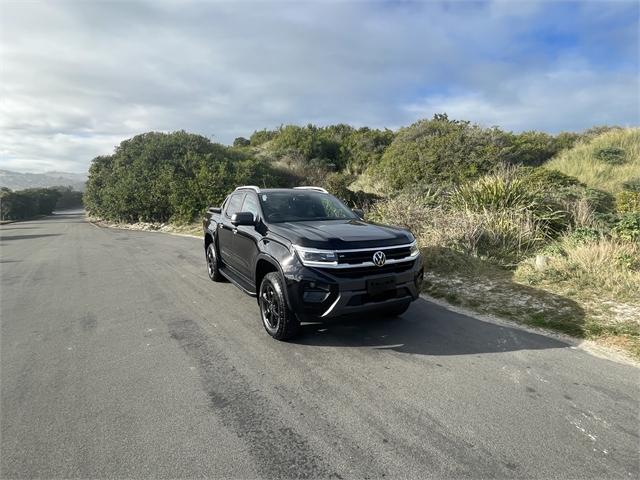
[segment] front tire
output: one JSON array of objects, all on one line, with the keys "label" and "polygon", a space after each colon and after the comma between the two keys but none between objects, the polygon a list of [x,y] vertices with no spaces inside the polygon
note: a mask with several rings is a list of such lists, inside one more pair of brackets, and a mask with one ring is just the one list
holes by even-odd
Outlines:
[{"label": "front tire", "polygon": [[269,272],[263,279],[260,286],[259,295],[259,303],[262,321],[266,331],[269,335],[278,340],[286,340],[291,338],[298,333],[300,322],[293,311],[288,308],[284,294],[284,287],[282,278],[278,272]]},{"label": "front tire", "polygon": [[215,242],[210,242],[205,251],[205,256],[207,265],[207,269],[208,275],[211,280],[215,282],[222,282],[224,278],[219,270],[219,262],[215,247]]}]

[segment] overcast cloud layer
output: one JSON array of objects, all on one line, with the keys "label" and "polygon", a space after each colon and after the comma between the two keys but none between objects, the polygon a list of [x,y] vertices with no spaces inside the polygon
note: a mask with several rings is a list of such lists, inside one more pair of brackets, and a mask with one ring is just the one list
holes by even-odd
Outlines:
[{"label": "overcast cloud layer", "polygon": [[171,131],[183,128],[228,144],[237,136],[248,136],[255,130],[290,123],[349,123],[353,125],[396,128],[437,113],[516,131],[534,129],[549,131],[580,130],[599,124],[639,125],[639,5],[638,1],[570,2],[417,2],[201,2],[197,3],[133,2],[4,2],[0,4],[1,44],[0,168],[27,171],[59,170],[85,172],[93,156],[110,153],[121,140],[149,130]]}]

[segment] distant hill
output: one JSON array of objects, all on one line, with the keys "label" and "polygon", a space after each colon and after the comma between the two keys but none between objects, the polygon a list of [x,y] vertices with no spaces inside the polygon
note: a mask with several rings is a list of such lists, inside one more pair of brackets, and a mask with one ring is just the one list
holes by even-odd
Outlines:
[{"label": "distant hill", "polygon": [[20,190],[30,188],[37,188],[59,186],[70,186],[75,190],[84,191],[87,177],[86,174],[82,174],[54,171],[42,173],[24,173],[6,170],[0,170],[0,187],[6,187],[12,190]]}]

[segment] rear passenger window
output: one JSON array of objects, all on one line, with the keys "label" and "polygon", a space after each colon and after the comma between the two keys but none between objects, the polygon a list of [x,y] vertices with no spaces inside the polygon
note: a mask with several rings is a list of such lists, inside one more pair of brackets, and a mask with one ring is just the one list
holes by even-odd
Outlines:
[{"label": "rear passenger window", "polygon": [[250,212],[254,215],[254,219],[258,217],[258,202],[256,197],[249,192],[245,197],[242,209],[243,212]]},{"label": "rear passenger window", "polygon": [[245,194],[241,193],[231,195],[225,214],[226,213],[226,217],[231,217],[235,213],[240,212],[240,206],[242,205],[242,201]]}]

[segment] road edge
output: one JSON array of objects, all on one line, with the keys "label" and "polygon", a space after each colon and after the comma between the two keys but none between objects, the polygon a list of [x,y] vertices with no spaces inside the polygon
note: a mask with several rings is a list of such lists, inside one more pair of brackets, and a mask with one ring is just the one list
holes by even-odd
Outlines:
[{"label": "road edge", "polygon": [[121,224],[109,223],[105,221],[85,216],[86,221],[94,226],[98,228],[110,229],[114,229],[128,231],[136,231],[150,233],[155,233],[200,239],[203,237],[199,236],[185,233],[157,230],[150,230],[138,228],[133,228],[130,226],[125,226],[126,224]]},{"label": "road edge", "polygon": [[577,349],[600,358],[638,368],[640,368],[640,362],[632,358],[620,351],[610,347],[605,346],[591,340],[579,338],[539,327],[530,326],[505,318],[490,314],[480,313],[468,308],[451,304],[445,300],[434,297],[426,293],[420,293],[420,297],[429,302],[456,313],[468,316],[477,320],[493,324],[517,329],[531,333],[541,335],[561,341],[569,344],[571,349]]}]

